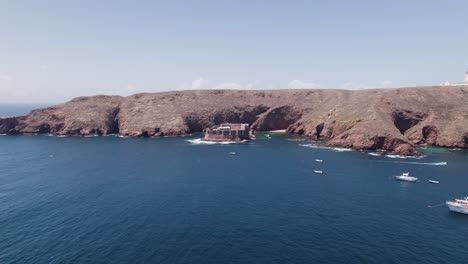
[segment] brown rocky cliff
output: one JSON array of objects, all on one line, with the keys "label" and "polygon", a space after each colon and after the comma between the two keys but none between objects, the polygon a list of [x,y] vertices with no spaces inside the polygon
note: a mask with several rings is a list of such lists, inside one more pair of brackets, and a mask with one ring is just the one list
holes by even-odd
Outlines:
[{"label": "brown rocky cliff", "polygon": [[78,97],[64,104],[54,106],[42,109],[34,110],[26,116],[19,119],[14,131],[20,133],[47,133],[69,135],[109,134],[118,132],[118,121],[116,117],[119,111],[119,107],[123,98],[118,96],[95,96],[91,97]]},{"label": "brown rocky cliff", "polygon": [[14,134],[16,133],[15,128],[18,124],[19,121],[21,117],[3,117],[5,118],[0,117],[0,134]]},{"label": "brown rocky cliff", "polygon": [[201,132],[205,128],[225,122],[236,122],[249,123],[257,130],[287,129],[288,133],[295,133],[309,136],[315,139],[325,139],[330,146],[347,147],[357,149],[381,149],[398,154],[409,155],[417,154],[415,146],[420,144],[468,148],[468,86],[461,87],[428,87],[350,91],[340,90],[267,90],[262,91],[216,90],[182,91],[138,94],[126,97],[108,96],[80,97],[64,104],[33,111],[24,117],[6,121],[0,118],[0,131],[7,133],[47,133],[81,135],[118,133],[131,136],[153,136],[182,135],[194,132]]}]

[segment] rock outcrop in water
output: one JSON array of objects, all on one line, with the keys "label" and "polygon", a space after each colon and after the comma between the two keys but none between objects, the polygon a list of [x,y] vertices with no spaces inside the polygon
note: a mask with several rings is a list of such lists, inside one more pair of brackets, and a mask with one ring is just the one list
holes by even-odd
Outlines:
[{"label": "rock outcrop in water", "polygon": [[32,111],[28,116],[0,119],[0,133],[14,134],[19,133],[50,133],[62,135],[84,135],[95,134],[102,135],[117,133],[129,136],[175,136],[204,131],[202,130],[224,122],[237,123],[247,123],[257,130],[269,130],[284,129],[288,132],[325,140],[329,146],[345,147],[361,150],[370,150],[381,149],[395,154],[408,155],[417,155],[416,145],[424,145],[464,148],[468,148],[468,86],[456,87],[426,87],[391,89],[380,89],[353,91],[341,90],[271,90],[265,91],[217,90],[181,91],[154,93],[143,93],[126,97],[108,96],[81,97],[60,105]]}]

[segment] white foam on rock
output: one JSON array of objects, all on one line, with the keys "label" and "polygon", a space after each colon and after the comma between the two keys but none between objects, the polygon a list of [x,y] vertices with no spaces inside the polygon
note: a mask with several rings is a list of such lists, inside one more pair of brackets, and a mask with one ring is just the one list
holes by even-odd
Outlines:
[{"label": "white foam on rock", "polygon": [[426,156],[405,156],[399,155],[387,154],[389,155],[384,155],[385,157],[395,159],[421,159],[425,157]]},{"label": "white foam on rock", "polygon": [[219,144],[223,145],[230,144],[236,144],[248,142],[246,140],[238,142],[232,141],[205,141],[200,138],[196,139],[190,139],[185,141],[189,142],[194,145],[212,145]]},{"label": "white foam on rock", "polygon": [[345,148],[332,147],[328,147],[320,145],[310,144],[300,144],[300,146],[306,147],[310,148],[323,149],[333,150],[339,152],[344,152],[353,151],[353,149]]},{"label": "white foam on rock", "polygon": [[341,152],[353,151],[353,149],[345,148],[331,148],[336,151]]},{"label": "white foam on rock", "polygon": [[93,135],[86,135],[83,137],[87,138],[98,137],[100,136],[96,134],[91,134]]},{"label": "white foam on rock", "polygon": [[435,162],[431,163],[423,162],[408,162],[402,161],[400,162],[395,162],[398,163],[408,164],[423,165],[440,166],[445,166],[449,163],[445,162]]}]

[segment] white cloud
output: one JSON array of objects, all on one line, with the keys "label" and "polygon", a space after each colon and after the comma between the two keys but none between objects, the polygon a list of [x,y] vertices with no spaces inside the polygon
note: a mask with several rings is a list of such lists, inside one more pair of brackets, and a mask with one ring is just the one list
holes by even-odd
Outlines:
[{"label": "white cloud", "polygon": [[351,81],[347,82],[346,82],[339,85],[339,89],[350,90],[357,90],[373,88],[369,86],[369,85],[361,83],[357,83]]},{"label": "white cloud", "polygon": [[360,90],[365,89],[384,88],[389,88],[393,86],[393,82],[389,80],[384,80],[375,85],[371,85],[363,83],[356,83],[352,81],[346,82],[339,85],[339,89],[350,90]]},{"label": "white cloud", "polygon": [[187,83],[182,83],[179,87],[179,89],[185,90],[216,89],[227,89],[238,90],[242,89],[246,90],[249,89],[254,89],[258,86],[259,82],[257,81],[253,81],[255,82],[245,84],[245,85],[234,82],[229,82],[215,83],[210,80],[205,79],[201,77],[200,78],[192,81],[193,82]]},{"label": "white cloud", "polygon": [[380,86],[384,88],[392,87],[393,83],[393,82],[389,80],[386,80],[382,81]]},{"label": "white cloud", "polygon": [[103,89],[99,90],[95,93],[92,92],[90,93],[91,95],[96,94],[115,95],[119,95],[124,96],[132,95],[138,93],[144,92],[144,90],[132,84],[129,84],[129,85],[116,89]]},{"label": "white cloud", "polygon": [[5,81],[10,81],[11,79],[12,78],[8,75],[4,74],[0,74],[0,80]]},{"label": "white cloud", "polygon": [[310,82],[311,83],[301,81],[299,80],[294,80],[288,83],[288,89],[316,89],[323,88],[321,84]]},{"label": "white cloud", "polygon": [[[188,83],[184,83],[179,86],[180,89],[186,90],[191,89],[191,90],[206,89],[227,89],[240,90],[263,89],[278,89],[275,87],[270,85],[266,85],[260,86],[260,81],[255,81],[250,83],[244,84],[233,82],[227,82],[215,83],[210,80],[201,77]],[[358,83],[351,81],[343,83],[337,86],[339,89],[352,90],[357,90],[377,88],[385,88],[392,87],[393,83],[389,80],[384,80],[372,85],[364,83]],[[335,88],[337,87],[328,87],[319,83],[313,82],[306,82],[299,80],[293,80],[288,83],[287,88],[290,89],[326,89]]]},{"label": "white cloud", "polygon": [[226,83],[222,83],[211,88],[214,89],[245,89],[245,87],[237,83],[229,82],[224,82]]},{"label": "white cloud", "polygon": [[203,89],[210,89],[211,83],[211,81],[209,80],[203,79],[201,76],[200,78],[192,81],[191,84],[190,89],[194,90]]},{"label": "white cloud", "polygon": [[126,91],[127,92],[131,94],[136,93],[143,91],[138,87],[134,85],[130,84],[128,86],[127,84]]}]

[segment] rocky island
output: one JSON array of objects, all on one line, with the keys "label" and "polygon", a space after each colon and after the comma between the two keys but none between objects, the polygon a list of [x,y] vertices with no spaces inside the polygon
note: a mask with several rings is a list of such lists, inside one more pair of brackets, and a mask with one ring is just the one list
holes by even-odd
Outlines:
[{"label": "rocky island", "polygon": [[438,86],[391,89],[349,90],[198,90],[135,94],[127,97],[102,95],[76,98],[66,103],[33,111],[27,115],[18,117],[0,118],[0,134],[45,133],[60,135],[98,135],[117,134],[139,137],[175,136],[193,133],[224,123],[247,123],[253,130],[261,131],[285,129],[289,133],[307,136],[315,140],[324,140],[328,146],[344,147],[359,150],[382,150],[388,153],[403,155],[418,155],[417,146],[424,145],[457,148],[468,148],[468,85],[460,86]]}]

